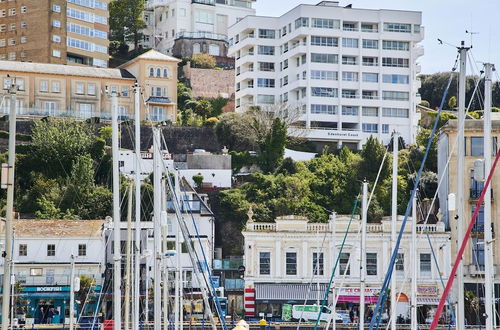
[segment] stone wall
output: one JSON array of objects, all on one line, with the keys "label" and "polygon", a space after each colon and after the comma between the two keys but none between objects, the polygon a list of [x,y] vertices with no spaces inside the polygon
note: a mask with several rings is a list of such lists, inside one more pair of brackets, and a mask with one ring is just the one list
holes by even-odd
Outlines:
[{"label": "stone wall", "polygon": [[191,68],[189,64],[188,64],[183,67],[183,76],[190,81],[190,86],[192,89],[194,97],[213,98],[221,97],[228,98],[234,98],[235,88],[235,70],[219,70],[207,69]]}]

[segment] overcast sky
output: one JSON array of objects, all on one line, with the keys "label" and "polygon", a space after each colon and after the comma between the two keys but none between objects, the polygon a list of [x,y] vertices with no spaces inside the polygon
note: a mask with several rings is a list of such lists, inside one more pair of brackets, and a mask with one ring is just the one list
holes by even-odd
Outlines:
[{"label": "overcast sky", "polygon": [[[418,60],[422,66],[422,73],[431,73],[450,70],[456,56],[456,48],[438,44],[437,38],[454,45],[458,45],[462,39],[469,45],[471,41],[471,35],[464,32],[468,30],[477,33],[473,35],[473,45],[472,54],[476,61],[496,63],[500,70],[500,0],[350,0],[340,0],[340,5],[352,4],[356,8],[387,9],[410,10],[423,11],[423,25],[425,29],[425,38],[423,42],[425,49],[425,55]],[[279,16],[301,3],[316,4],[321,0],[257,0],[255,7],[258,15],[273,16]]]}]

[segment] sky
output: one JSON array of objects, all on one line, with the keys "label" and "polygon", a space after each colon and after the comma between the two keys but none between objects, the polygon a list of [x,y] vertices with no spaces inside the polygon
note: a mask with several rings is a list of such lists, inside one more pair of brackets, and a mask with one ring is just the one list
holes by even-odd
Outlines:
[{"label": "sky", "polygon": [[[476,73],[482,67],[482,63],[489,62],[498,65],[500,71],[500,0],[340,0],[341,7],[352,3],[353,8],[412,10],[422,12],[423,25],[425,29],[425,37],[422,43],[425,49],[425,55],[418,60],[422,67],[422,73],[431,73],[449,71],[453,65],[457,52],[455,46],[459,45],[461,40],[465,41],[467,46],[471,44],[471,34],[467,34],[465,30],[472,31],[472,60],[477,62],[477,66],[472,73]],[[270,16],[279,16],[300,4],[316,4],[321,0],[257,0],[254,6],[257,11],[257,15]],[[437,40],[438,38],[451,45],[440,45]]]}]

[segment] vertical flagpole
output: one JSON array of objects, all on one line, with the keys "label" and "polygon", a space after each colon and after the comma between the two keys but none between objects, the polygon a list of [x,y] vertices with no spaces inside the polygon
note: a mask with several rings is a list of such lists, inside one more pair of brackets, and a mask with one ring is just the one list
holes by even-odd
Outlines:
[{"label": "vertical flagpole", "polygon": [[365,311],[365,289],[366,285],[365,281],[366,275],[366,231],[368,203],[368,182],[365,180],[363,183],[362,210],[361,229],[361,236],[360,259],[360,300],[359,319],[360,329],[364,329]]},{"label": "vertical flagpole", "polygon": [[140,115],[140,86],[136,83],[134,87],[135,104],[134,108],[135,140],[135,152],[136,156],[135,163],[135,175],[134,179],[135,185],[135,235],[134,242],[135,260],[134,275],[133,320],[133,330],[139,330],[140,314],[139,310],[140,308],[140,277],[141,251],[140,249],[141,235],[141,183],[140,179],[141,163],[140,165],[141,157],[141,150],[140,123],[141,119]]},{"label": "vertical flagpole", "polygon": [[153,147],[154,153],[153,157],[154,163],[154,255],[154,321],[154,330],[161,330],[161,252],[161,192],[162,188],[161,184],[162,178],[161,139],[161,133],[160,129],[155,127],[153,130]]},{"label": "vertical flagpole", "polygon": [[411,286],[411,330],[417,330],[418,326],[417,315],[417,286],[418,282],[417,265],[418,254],[417,251],[416,234],[417,236],[417,198],[418,194],[415,194],[415,198],[413,198],[412,203],[412,218],[411,241],[411,269],[412,273]]}]

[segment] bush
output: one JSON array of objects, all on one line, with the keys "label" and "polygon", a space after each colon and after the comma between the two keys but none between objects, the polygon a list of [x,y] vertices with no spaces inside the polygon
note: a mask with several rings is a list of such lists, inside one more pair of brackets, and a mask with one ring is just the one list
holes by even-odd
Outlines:
[{"label": "bush", "polygon": [[208,54],[202,53],[197,53],[199,54],[194,54],[191,59],[191,66],[195,68],[210,69],[214,69],[216,66],[216,61],[214,57]]},{"label": "bush", "polygon": [[199,174],[197,174],[192,177],[192,178],[196,186],[196,187],[201,188],[203,183],[204,178],[203,175]]},{"label": "bush", "polygon": [[219,121],[218,118],[214,117],[212,117],[208,118],[205,122],[205,125],[211,127],[215,127]]},{"label": "bush", "polygon": [[420,105],[425,107],[430,108],[430,103],[428,101],[424,100],[423,99],[420,103]]}]

